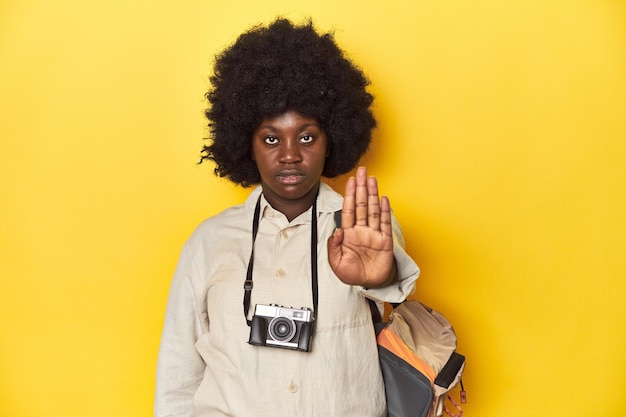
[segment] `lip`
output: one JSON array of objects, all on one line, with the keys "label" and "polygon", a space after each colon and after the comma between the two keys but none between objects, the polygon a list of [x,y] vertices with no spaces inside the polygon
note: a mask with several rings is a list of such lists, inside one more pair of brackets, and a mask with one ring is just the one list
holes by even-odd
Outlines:
[{"label": "lip", "polygon": [[287,185],[293,185],[301,183],[304,180],[305,176],[302,172],[296,171],[282,171],[275,176],[276,180],[282,184]]}]

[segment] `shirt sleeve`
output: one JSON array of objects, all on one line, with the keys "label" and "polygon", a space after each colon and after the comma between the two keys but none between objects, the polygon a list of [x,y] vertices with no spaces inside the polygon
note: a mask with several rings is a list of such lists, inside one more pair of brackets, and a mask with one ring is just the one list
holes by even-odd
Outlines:
[{"label": "shirt sleeve", "polygon": [[405,300],[414,291],[415,283],[420,273],[419,267],[405,251],[405,244],[400,225],[392,214],[392,229],[394,244],[393,252],[397,270],[397,278],[391,284],[381,288],[367,289],[363,287],[359,287],[359,291],[365,296],[377,302],[399,303]]},{"label": "shirt sleeve", "polygon": [[202,331],[202,321],[192,280],[193,276],[197,271],[189,248],[186,244],[182,252],[171,286],[167,305],[158,358],[156,376],[156,386],[154,410],[155,417],[193,417],[193,398],[202,379],[205,368],[205,364],[195,347],[195,343]]}]

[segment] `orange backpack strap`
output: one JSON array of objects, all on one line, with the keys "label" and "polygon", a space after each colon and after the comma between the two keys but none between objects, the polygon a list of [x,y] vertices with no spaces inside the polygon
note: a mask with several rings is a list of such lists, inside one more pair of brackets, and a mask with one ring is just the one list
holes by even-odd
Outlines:
[{"label": "orange backpack strap", "polygon": [[385,327],[379,334],[377,338],[378,344],[398,356],[425,375],[432,384],[436,378],[436,374],[432,367],[420,358],[412,351],[408,347],[400,338],[397,334]]}]

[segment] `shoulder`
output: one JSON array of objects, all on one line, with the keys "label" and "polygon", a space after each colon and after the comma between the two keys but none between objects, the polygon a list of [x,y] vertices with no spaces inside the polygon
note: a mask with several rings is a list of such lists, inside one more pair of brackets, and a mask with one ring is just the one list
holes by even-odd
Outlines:
[{"label": "shoulder", "polygon": [[192,233],[187,242],[187,245],[193,246],[206,243],[214,245],[227,240],[233,240],[240,236],[251,233],[252,220],[254,212],[254,206],[257,198],[260,193],[260,189],[254,189],[244,203],[229,207],[201,222]]},{"label": "shoulder", "polygon": [[341,210],[343,203],[343,196],[335,191],[332,187],[325,183],[321,181],[318,199],[318,210],[321,212],[329,212],[333,213]]}]

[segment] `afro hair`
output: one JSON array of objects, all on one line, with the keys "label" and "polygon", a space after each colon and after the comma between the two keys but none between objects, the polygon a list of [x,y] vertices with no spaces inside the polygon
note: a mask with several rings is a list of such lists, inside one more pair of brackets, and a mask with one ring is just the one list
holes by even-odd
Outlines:
[{"label": "afro hair", "polygon": [[215,174],[245,187],[260,183],[260,175],[251,154],[251,141],[254,130],[264,118],[278,115],[289,110],[294,110],[305,116],[315,118],[327,136],[330,150],[322,175],[329,179],[348,172],[354,168],[363,154],[367,151],[376,122],[371,110],[373,96],[365,90],[369,83],[362,71],[346,58],[335,42],[332,34],[318,34],[311,22],[297,26],[284,19],[279,19],[266,27],[255,27],[239,36],[235,43],[215,57],[214,74],[210,77],[211,87],[206,96],[210,105],[204,114],[209,120],[210,143],[203,146],[201,161],[208,160],[215,162]]}]

